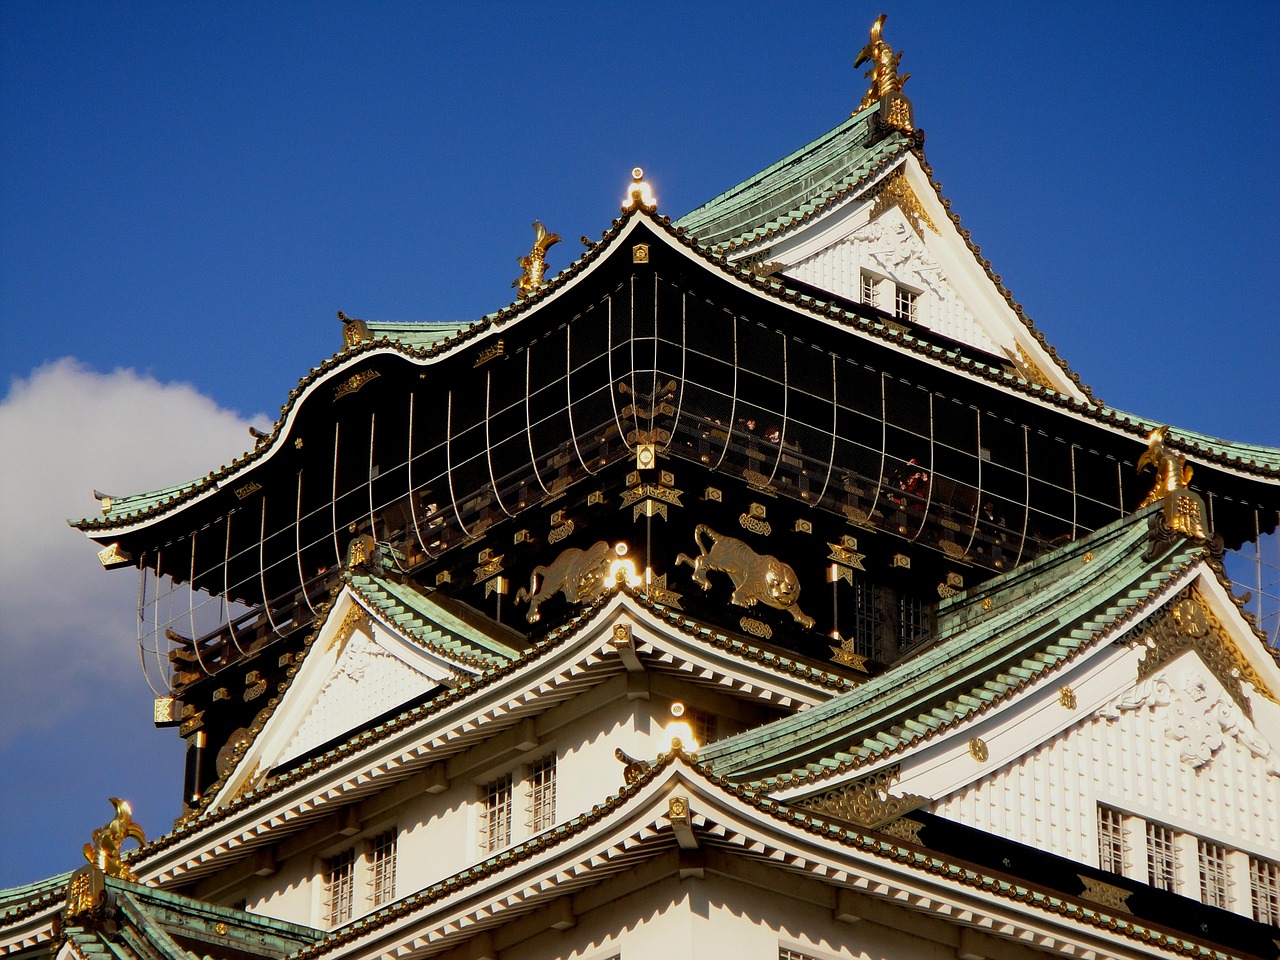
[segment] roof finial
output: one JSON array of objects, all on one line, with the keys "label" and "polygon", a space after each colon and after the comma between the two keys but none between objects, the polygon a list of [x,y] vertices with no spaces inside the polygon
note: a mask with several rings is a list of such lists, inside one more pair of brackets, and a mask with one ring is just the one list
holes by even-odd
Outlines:
[{"label": "roof finial", "polygon": [[132,838],[142,845],[146,842],[142,828],[132,820],[131,806],[127,801],[114,797],[109,799],[115,810],[115,817],[106,825],[93,831],[91,843],[84,844],[84,854],[87,860],[105,875],[128,880],[136,880],[134,873],[121,859],[121,848],[125,840]]},{"label": "roof finial", "polygon": [[632,180],[627,198],[623,201],[622,208],[623,213],[630,211],[637,206],[649,212],[656,210],[657,201],[653,194],[650,186],[644,179],[644,172],[639,166],[632,169]]},{"label": "roof finial", "polygon": [[1139,505],[1139,510],[1163,500],[1165,520],[1169,528],[1190,537],[1204,539],[1208,537],[1204,522],[1206,511],[1200,497],[1188,488],[1193,472],[1184,454],[1176,453],[1166,448],[1169,426],[1161,426],[1151,431],[1148,437],[1148,447],[1138,460],[1136,467],[1140,474],[1147,466],[1156,469],[1156,483]]},{"label": "roof finial", "polygon": [[517,259],[523,271],[522,276],[513,282],[512,286],[517,288],[519,299],[529,298],[543,285],[547,250],[562,239],[558,234],[549,233],[539,220],[535,220],[532,226],[535,230],[535,239],[531,252],[526,256]]},{"label": "roof finial", "polygon": [[909,133],[913,131],[913,113],[910,101],[901,91],[910,74],[898,75],[898,66],[902,55],[901,51],[896,53],[882,38],[882,30],[887,15],[881,14],[871,29],[869,42],[860,52],[854,63],[855,68],[867,62],[871,64],[864,76],[870,80],[871,84],[855,114],[880,102],[882,120],[887,126]]}]

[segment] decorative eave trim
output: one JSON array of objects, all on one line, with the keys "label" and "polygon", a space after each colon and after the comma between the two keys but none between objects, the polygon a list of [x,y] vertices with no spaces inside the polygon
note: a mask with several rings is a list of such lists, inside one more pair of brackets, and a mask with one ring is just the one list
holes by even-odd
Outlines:
[{"label": "decorative eave trim", "polygon": [[[252,451],[182,488],[148,508],[114,517],[92,517],[70,522],[72,526],[101,541],[113,533],[129,531],[157,517],[209,495],[243,475],[251,467],[266,460],[283,447],[302,399],[323,383],[341,375],[366,356],[394,354],[419,363],[432,363],[556,300],[641,222],[649,224],[676,249],[683,248],[727,277],[770,298],[835,325],[858,332],[979,379],[1114,428],[1143,441],[1156,425],[1103,407],[1082,384],[1089,399],[1076,398],[956,353],[903,331],[862,316],[844,306],[790,290],[780,280],[763,276],[705,247],[666,218],[638,204],[614,221],[596,245],[528,297],[470,324],[456,336],[423,349],[384,337],[355,343],[311,370],[292,391],[270,433],[260,440]],[[1220,463],[1242,473],[1280,480],[1280,472],[1173,436],[1167,444],[1210,462]],[[1001,285],[1016,313],[1066,372],[1077,380]],[[921,155],[920,164],[936,189],[940,189]],[[948,211],[958,230],[959,218]]]},{"label": "decorative eave trim", "polygon": [[[347,580],[347,586],[369,617],[390,632],[407,636],[416,645],[436,656],[471,673],[481,673],[494,667],[494,663],[474,656],[447,649],[441,645],[414,634],[409,634],[400,627],[389,621],[374,599],[369,596],[367,592],[348,578],[343,578]],[[424,615],[410,609],[409,612],[421,619],[425,619]]]},{"label": "decorative eave trim", "polygon": [[[891,901],[908,909],[951,917],[959,910],[994,912],[979,903],[993,898],[1033,908],[1041,915],[1075,921],[1109,939],[1116,935],[1184,955],[1229,960],[1226,954],[1102,909],[1079,896],[1033,888],[912,846],[871,835],[849,824],[789,806],[717,777],[678,747],[656,759],[616,792],[583,814],[334,931],[290,955],[289,960],[315,960],[339,950],[356,957],[393,952],[391,937],[420,940],[430,934],[423,922],[434,920],[442,935],[467,939],[495,922],[494,903],[508,903],[508,894],[533,890],[527,910],[561,895],[561,882],[582,882],[579,871],[555,870],[535,879],[528,871],[565,865],[561,849],[574,840],[581,841],[573,860],[602,866],[616,855],[632,861],[642,843],[656,856],[679,845],[668,801],[674,790],[685,786],[693,796],[687,828],[711,845],[837,886]],[[594,848],[588,845],[592,834],[607,829],[609,820],[622,829],[631,813],[630,833],[602,838]],[[1089,931],[1061,930],[1058,934],[1040,931],[1066,947]],[[854,864],[838,862],[841,849],[875,859]],[[976,902],[960,905],[940,899],[967,895]],[[428,911],[436,906],[450,911],[432,918]],[[786,829],[782,836],[769,836],[778,825]]]},{"label": "decorative eave trim", "polygon": [[[763,672],[774,672],[810,686],[815,694],[837,692],[854,687],[855,681],[765,652],[757,656],[744,641],[710,630],[691,620],[663,615],[626,588],[583,609],[566,624],[553,630],[521,657],[504,665],[489,668],[427,702],[414,707],[279,775],[269,776],[215,806],[271,714],[266,714],[224,777],[209,788],[200,807],[177,822],[174,829],[132,852],[128,860],[137,872],[150,878],[171,872],[148,870],[147,864],[158,855],[291,789],[312,812],[332,802],[341,803],[349,791],[366,792],[369,782],[387,777],[404,778],[446,755],[430,745],[454,741],[457,729],[473,730],[488,717],[491,730],[495,712],[514,715],[506,706],[512,699],[549,709],[557,700],[547,697],[550,689],[579,682],[569,674],[575,667],[606,664],[620,672],[625,669],[611,645],[607,627],[624,611],[645,622],[655,636],[672,624],[713,651],[727,653]],[[552,675],[531,678],[509,697],[495,699],[478,714],[473,711],[457,715],[445,730],[428,731],[421,729],[438,715],[559,652],[565,660]],[[226,854],[247,853],[261,826],[288,812],[274,808],[262,811],[231,840],[218,841]],[[394,757],[368,760],[370,750],[415,727],[420,736],[398,748]],[[318,627],[303,641],[308,649],[316,642],[337,599],[337,594],[317,614]],[[740,695],[762,699],[765,689],[758,681],[744,679],[733,686]],[[291,666],[268,707],[272,712],[278,707],[300,666]],[[585,645],[571,661],[571,640],[591,632]],[[319,784],[322,774],[344,764],[343,770]],[[206,863],[202,848],[190,858]]]}]

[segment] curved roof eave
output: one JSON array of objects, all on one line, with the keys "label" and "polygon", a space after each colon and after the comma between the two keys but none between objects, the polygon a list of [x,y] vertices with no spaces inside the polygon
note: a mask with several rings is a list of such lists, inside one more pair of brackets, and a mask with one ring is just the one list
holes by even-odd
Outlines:
[{"label": "curved roof eave", "polygon": [[[270,434],[245,455],[189,484],[118,499],[104,515],[69,522],[95,540],[105,542],[115,535],[140,530],[159,518],[211,496],[223,487],[244,481],[250,470],[270,460],[285,444],[303,400],[372,355],[396,355],[428,367],[501,332],[509,324],[541,311],[595,270],[642,223],[649,226],[654,237],[692,261],[715,268],[727,280],[742,289],[812,315],[828,325],[886,343],[892,348],[1010,391],[1038,403],[1107,427],[1117,434],[1141,441],[1159,424],[1037,384],[914,335],[861,316],[845,306],[793,290],[776,277],[765,277],[710,250],[653,209],[638,205],[616,220],[598,243],[529,298],[512,304],[469,324],[456,335],[428,348],[416,348],[384,338],[356,343],[311,369],[291,392]],[[1206,436],[1174,430],[1166,442],[1199,462],[1223,467],[1242,476],[1280,482],[1280,449],[1232,444],[1208,445]]]}]

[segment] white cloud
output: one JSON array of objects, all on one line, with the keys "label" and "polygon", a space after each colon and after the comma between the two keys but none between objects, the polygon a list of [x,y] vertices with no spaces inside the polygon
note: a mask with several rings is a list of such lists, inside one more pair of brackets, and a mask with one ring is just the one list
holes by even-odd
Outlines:
[{"label": "white cloud", "polygon": [[[136,575],[129,569],[104,572],[96,557],[97,546],[65,523],[67,518],[92,515],[98,508],[90,493],[94,488],[116,495],[142,492],[195,478],[247,451],[251,445],[248,421],[185,384],[166,384],[131,370],[97,373],[69,357],[36,369],[28,378],[14,380],[0,407],[0,431],[6,455],[0,470],[0,666],[7,687],[0,701],[0,747],[23,732],[55,724],[90,701],[102,704],[122,695],[134,701],[139,673],[136,639]],[[263,427],[267,419],[259,414],[252,421]]]}]

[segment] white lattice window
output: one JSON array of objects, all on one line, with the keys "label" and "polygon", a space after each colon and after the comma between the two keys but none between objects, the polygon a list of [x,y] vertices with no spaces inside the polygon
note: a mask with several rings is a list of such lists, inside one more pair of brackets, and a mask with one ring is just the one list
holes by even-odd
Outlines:
[{"label": "white lattice window", "polygon": [[820,958],[790,948],[780,947],[778,956],[780,960],[820,960]]},{"label": "white lattice window", "polygon": [[481,834],[480,841],[482,850],[486,852],[494,852],[508,845],[511,839],[512,776],[508,774],[485,785],[482,790]]},{"label": "white lattice window", "polygon": [[1099,866],[1101,870],[1123,875],[1127,868],[1128,854],[1123,815],[1118,811],[1108,807],[1098,806],[1098,834]]},{"label": "white lattice window", "polygon": [[1175,893],[1177,889],[1177,833],[1163,825],[1147,822],[1146,827],[1148,882],[1153,887]]},{"label": "white lattice window", "polygon": [[1250,883],[1253,918],[1259,922],[1280,927],[1280,864],[1264,859],[1250,856]]},{"label": "white lattice window", "polygon": [[914,321],[916,317],[917,294],[898,285],[896,289],[895,306],[895,316],[899,319]]},{"label": "white lattice window", "polygon": [[1200,838],[1197,842],[1200,888],[1200,899],[1207,905],[1224,908],[1228,908],[1229,904],[1228,890],[1229,880],[1228,852],[1226,848]]},{"label": "white lattice window", "polygon": [[368,852],[370,895],[371,904],[375,908],[395,900],[396,872],[396,857],[397,835],[395,830],[389,830],[372,838],[368,843]]},{"label": "white lattice window", "polygon": [[355,853],[352,848],[325,860],[324,867],[325,900],[324,905],[324,916],[326,924],[330,927],[335,927],[352,920],[354,904]]},{"label": "white lattice window", "polygon": [[554,825],[556,818],[556,757],[552,755],[533,763],[529,769],[528,785],[527,830],[531,836]]},{"label": "white lattice window", "polygon": [[867,305],[876,306],[876,279],[873,275],[866,273],[861,273],[861,301]]}]

